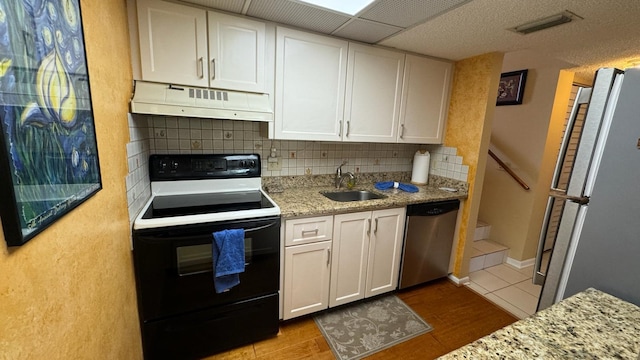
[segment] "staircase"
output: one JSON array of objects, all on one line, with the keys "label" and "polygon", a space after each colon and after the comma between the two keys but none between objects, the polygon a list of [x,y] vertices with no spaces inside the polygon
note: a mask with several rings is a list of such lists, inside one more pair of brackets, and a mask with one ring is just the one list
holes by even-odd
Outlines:
[{"label": "staircase", "polygon": [[476,227],[474,234],[473,249],[470,264],[469,272],[473,272],[501,264],[506,260],[508,254],[509,248],[489,240],[491,225],[478,221]]}]

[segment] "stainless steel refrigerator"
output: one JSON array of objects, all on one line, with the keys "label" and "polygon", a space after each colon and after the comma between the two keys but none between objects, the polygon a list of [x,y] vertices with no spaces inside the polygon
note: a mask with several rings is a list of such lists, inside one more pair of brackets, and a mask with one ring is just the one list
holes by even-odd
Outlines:
[{"label": "stainless steel refrigerator", "polygon": [[580,89],[568,122],[555,170],[535,263],[534,282],[543,286],[538,306],[539,311],[590,286],[640,306],[640,69],[630,69],[623,71],[611,68],[604,68],[597,71],[593,87]]}]

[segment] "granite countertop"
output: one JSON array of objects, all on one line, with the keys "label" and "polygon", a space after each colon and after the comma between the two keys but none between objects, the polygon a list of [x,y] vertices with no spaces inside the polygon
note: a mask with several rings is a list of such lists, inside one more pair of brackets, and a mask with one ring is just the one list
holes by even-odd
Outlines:
[{"label": "granite countertop", "polygon": [[517,322],[463,347],[441,357],[440,359],[628,359],[636,360],[640,351],[640,307],[624,301],[603,292],[591,288],[581,292],[527,318]]},{"label": "granite countertop", "polygon": [[[409,193],[398,189],[382,190],[375,189],[373,182],[356,185],[352,190],[367,190],[388,196],[382,199],[360,201],[340,202],[331,200],[322,195],[320,191],[349,191],[344,186],[339,190],[322,182],[310,183],[287,186],[279,189],[275,192],[269,190],[274,188],[273,184],[269,184],[265,187],[270,197],[280,206],[282,218],[288,218],[302,216],[309,216],[328,215],[351,212],[401,207],[412,204],[457,199],[463,199],[467,197],[467,187],[440,179],[430,179],[430,185],[418,186],[419,191],[415,193]],[[448,187],[457,188],[456,192],[441,190],[438,187]]]}]

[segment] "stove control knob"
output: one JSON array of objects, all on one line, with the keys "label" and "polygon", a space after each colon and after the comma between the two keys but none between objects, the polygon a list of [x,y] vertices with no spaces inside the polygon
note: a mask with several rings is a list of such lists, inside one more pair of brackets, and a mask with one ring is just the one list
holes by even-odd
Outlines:
[{"label": "stove control knob", "polygon": [[159,169],[162,170],[166,170],[166,169],[168,165],[166,161],[165,160],[161,160],[159,163]]},{"label": "stove control knob", "polygon": [[256,163],[255,160],[249,160],[249,168],[254,168],[256,167]]},{"label": "stove control knob", "polygon": [[171,165],[171,167],[174,171],[175,170],[177,169],[179,165],[177,161],[173,161]]}]

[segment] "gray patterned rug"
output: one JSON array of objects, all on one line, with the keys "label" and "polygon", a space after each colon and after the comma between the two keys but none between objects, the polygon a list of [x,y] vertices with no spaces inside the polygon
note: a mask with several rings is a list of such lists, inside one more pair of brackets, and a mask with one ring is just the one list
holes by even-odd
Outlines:
[{"label": "gray patterned rug", "polygon": [[344,360],[350,360],[359,359],[407,340],[424,333],[431,331],[432,327],[420,317],[402,301],[394,295],[390,295],[328,312],[314,317],[314,319],[337,359]]}]

